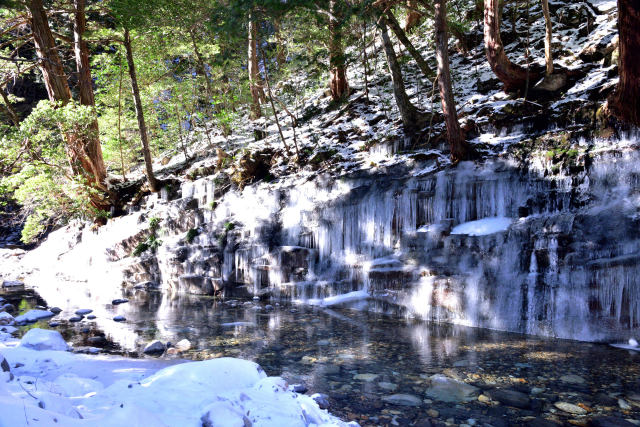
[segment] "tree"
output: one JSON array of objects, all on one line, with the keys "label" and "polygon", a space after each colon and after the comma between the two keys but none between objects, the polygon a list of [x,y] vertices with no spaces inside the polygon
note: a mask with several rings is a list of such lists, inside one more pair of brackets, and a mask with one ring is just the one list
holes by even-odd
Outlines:
[{"label": "tree", "polygon": [[453,93],[449,66],[448,45],[448,37],[446,19],[446,0],[436,0],[434,3],[435,15],[435,35],[436,53],[438,68],[438,82],[440,93],[442,108],[445,119],[447,134],[447,139],[450,146],[451,156],[454,161],[466,159],[469,154],[469,146],[465,139],[462,131],[459,125]]},{"label": "tree", "polygon": [[142,103],[141,101],[137,78],[133,56],[133,52],[131,43],[130,32],[126,26],[124,29],[124,44],[126,51],[126,56],[135,108],[137,117],[142,148],[145,166],[145,170],[150,189],[153,193],[160,190],[159,184],[154,175],[151,156],[149,146],[149,141]]},{"label": "tree", "polygon": [[[50,101],[67,104],[72,98],[66,75],[48,21],[46,13],[41,0],[28,0],[25,4],[30,15],[30,22],[39,66]],[[92,133],[79,135],[67,131],[66,137],[67,143],[67,153],[73,174],[82,176],[86,183],[101,191],[92,196],[91,202],[97,209],[106,209],[110,204],[104,197],[107,192],[105,168],[98,136]],[[79,56],[77,66],[78,70],[82,70],[86,77],[88,62],[88,55],[85,59],[86,50],[82,52],[82,36],[83,28],[77,27],[75,31],[78,38],[76,43]],[[84,94],[84,101],[89,103],[93,98],[93,93],[89,94],[88,88],[85,82],[80,84],[81,90]],[[76,9],[76,19],[83,20],[84,9]],[[81,62],[86,59],[85,65]]]},{"label": "tree", "polygon": [[499,79],[503,82],[505,91],[514,91],[525,89],[531,81],[537,80],[538,75],[527,69],[511,62],[506,55],[500,33],[501,9],[501,0],[484,0],[484,34],[485,48],[488,61],[493,71]]},{"label": "tree", "polygon": [[546,71],[546,75],[549,76],[553,73],[554,69],[552,53],[552,24],[550,15],[549,6],[548,0],[542,0],[542,5],[543,13],[545,21],[545,49]]},{"label": "tree", "polygon": [[417,124],[420,122],[421,116],[418,110],[411,102],[406,92],[400,66],[391,40],[388,33],[387,26],[387,21],[384,16],[380,18],[379,23],[383,45],[388,65],[392,78],[394,95],[401,117],[405,129],[410,130],[414,130]]},{"label": "tree", "polygon": [[251,118],[254,119],[261,117],[260,98],[261,100],[260,91],[260,81],[257,50],[258,50],[257,42],[258,36],[257,37],[258,31],[257,22],[254,16],[251,16],[249,20],[248,53],[248,68],[250,91],[252,100],[251,107]]},{"label": "tree", "polygon": [[404,31],[409,32],[420,24],[420,22],[424,16],[421,12],[417,10],[417,0],[407,0],[406,3],[408,11],[406,20],[405,22]]},{"label": "tree", "polygon": [[640,57],[638,53],[640,49],[640,2],[636,0],[618,0],[618,19],[619,41],[619,83],[609,102],[609,107],[614,115],[625,121],[640,127]]},{"label": "tree", "polygon": [[396,19],[391,10],[388,10],[386,16],[386,22],[398,39],[404,46],[410,54],[413,57],[424,76],[430,79],[433,77],[433,72],[418,50],[412,44]]},{"label": "tree", "polygon": [[341,12],[337,0],[329,0],[329,65],[330,79],[329,83],[332,99],[336,101],[348,94],[349,88],[346,71],[346,65],[345,54],[342,39],[343,34],[342,31]]}]

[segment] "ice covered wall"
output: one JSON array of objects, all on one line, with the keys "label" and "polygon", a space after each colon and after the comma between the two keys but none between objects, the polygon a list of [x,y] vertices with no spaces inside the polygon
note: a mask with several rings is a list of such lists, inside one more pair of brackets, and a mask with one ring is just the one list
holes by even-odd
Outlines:
[{"label": "ice covered wall", "polygon": [[[370,295],[369,308],[392,309],[432,320],[529,333],[587,340],[625,338],[638,332],[640,324],[639,266],[640,252],[640,230],[638,222],[640,164],[636,150],[593,153],[587,169],[566,175],[561,172],[550,173],[544,157],[527,169],[505,160],[493,160],[481,164],[467,163],[422,177],[412,176],[410,172],[329,179],[318,178],[288,185],[261,185],[222,198],[216,210],[200,223],[201,233],[190,246],[182,242],[200,262],[202,254],[217,251],[216,262],[221,265],[210,270],[213,280],[224,270],[221,281],[230,287],[244,286],[250,294],[304,300],[325,298],[363,289]],[[212,184],[205,179],[184,185],[201,193]],[[233,222],[237,227],[230,231],[221,231],[220,221]],[[194,274],[188,261],[183,274]]]}]

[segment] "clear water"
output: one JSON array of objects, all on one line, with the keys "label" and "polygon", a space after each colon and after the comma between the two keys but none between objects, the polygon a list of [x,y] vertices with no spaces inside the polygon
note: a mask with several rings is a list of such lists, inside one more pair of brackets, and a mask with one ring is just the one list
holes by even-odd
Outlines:
[{"label": "clear water", "polygon": [[[141,347],[152,339],[175,342],[187,338],[194,348],[175,357],[197,360],[223,356],[240,357],[256,361],[271,375],[281,375],[292,384],[304,384],[310,393],[321,392],[329,395],[332,412],[365,425],[413,425],[425,420],[464,423],[469,419],[493,425],[525,425],[535,417],[544,417],[564,422],[576,418],[553,407],[555,400],[583,405],[591,410],[586,417],[602,414],[619,418],[640,419],[640,405],[631,400],[640,389],[640,354],[602,345],[527,336],[474,328],[419,322],[371,312],[339,308],[326,309],[301,306],[280,306],[266,307],[267,303],[250,301],[217,301],[210,298],[185,296],[171,298],[159,293],[141,293],[130,297],[130,302],[122,305],[101,307],[97,318],[72,324],[66,321],[73,313],[69,307],[53,320],[62,322],[58,329],[79,348],[90,344],[86,338],[105,333],[110,342],[102,346],[106,352],[142,357]],[[520,409],[477,401],[465,404],[457,404],[426,400],[425,392],[429,375],[444,373],[485,389],[500,387],[524,392],[535,398],[534,409]],[[400,393],[412,395],[424,400],[420,406],[410,407],[391,404],[382,400],[387,396]],[[4,295],[24,310],[43,302],[33,292]],[[567,383],[560,378],[570,374],[578,375],[586,381],[582,384]],[[122,323],[114,322],[110,317],[124,313],[128,320]],[[622,409],[616,401],[622,397],[631,409]],[[533,388],[543,389],[540,394],[531,394]],[[37,324],[47,328],[47,321]]]}]

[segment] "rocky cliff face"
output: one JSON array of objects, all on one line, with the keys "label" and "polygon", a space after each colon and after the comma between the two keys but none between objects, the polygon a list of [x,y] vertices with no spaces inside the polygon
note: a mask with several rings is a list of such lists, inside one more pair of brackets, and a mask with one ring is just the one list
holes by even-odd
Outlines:
[{"label": "rocky cliff face", "polygon": [[527,164],[517,161],[517,146],[513,146],[510,155],[438,169],[436,162],[428,160],[374,174],[345,174],[338,179],[321,176],[302,182],[250,185],[241,192],[222,193],[216,184],[224,181],[219,175],[184,183],[179,193],[148,201],[151,214],[160,217],[167,233],[156,253],[147,251],[139,258],[125,257],[124,281],[130,285],[143,281],[159,282],[166,291],[204,294],[240,292],[265,298],[286,298],[325,306],[344,301],[370,309],[398,312],[429,320],[534,334],[586,340],[628,339],[640,330],[640,229],[639,225],[640,155],[631,144],[620,143],[615,149],[586,145],[574,150],[556,149],[529,152]]}]

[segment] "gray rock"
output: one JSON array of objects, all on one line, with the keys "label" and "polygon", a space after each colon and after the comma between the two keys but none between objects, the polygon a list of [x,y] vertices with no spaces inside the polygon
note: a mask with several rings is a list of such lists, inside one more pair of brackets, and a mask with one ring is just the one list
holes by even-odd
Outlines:
[{"label": "gray rock", "polygon": [[308,388],[303,384],[295,384],[290,386],[291,391],[292,391],[299,394],[305,394],[308,390]]},{"label": "gray rock", "polygon": [[96,316],[92,314],[88,315],[87,318],[88,320],[92,320],[96,319]]},{"label": "gray rock", "polygon": [[589,425],[593,427],[631,427],[636,425],[624,419],[608,416],[599,416],[591,419]]},{"label": "gray rock", "polygon": [[163,354],[166,349],[166,345],[160,341],[158,340],[157,340],[150,343],[143,349],[143,353],[148,355],[157,356]]},{"label": "gray rock", "polygon": [[540,417],[539,417],[532,420],[528,423],[528,426],[533,427],[558,427],[561,425],[557,423],[547,419]]},{"label": "gray rock", "polygon": [[576,405],[566,402],[557,402],[553,405],[557,408],[565,412],[576,415],[584,415],[588,412],[586,410]]},{"label": "gray rock", "polygon": [[559,378],[563,382],[571,384],[585,384],[586,380],[580,376],[572,374],[568,374],[570,375],[564,375]]},{"label": "gray rock", "polygon": [[58,327],[60,324],[60,322],[54,321],[48,323],[49,327]]},{"label": "gray rock", "polygon": [[126,321],[126,319],[125,317],[121,315],[116,315],[118,316],[113,317],[113,320],[117,322],[122,322]]},{"label": "gray rock", "polygon": [[24,314],[16,317],[15,321],[20,324],[29,323],[33,323],[40,320],[50,318],[54,316],[55,314],[49,311],[45,310],[37,310],[33,309],[35,310],[30,310]]},{"label": "gray rock", "polygon": [[58,307],[53,307],[49,309],[49,311],[57,315],[58,314],[62,312],[62,311],[63,310]]},{"label": "gray rock", "polygon": [[6,303],[8,304],[4,304],[1,308],[0,306],[0,312],[4,311],[5,312],[10,313],[14,313],[16,310],[15,306],[13,304],[9,303]]},{"label": "gray rock", "polygon": [[94,337],[89,337],[87,340],[88,343],[94,346],[102,346],[106,345],[108,341],[107,340],[104,336],[92,336]]},{"label": "gray rock", "polygon": [[317,403],[321,410],[322,409],[328,409],[330,405],[329,402],[328,397],[326,394],[320,393],[316,393],[312,395],[311,394],[311,398]]},{"label": "gray rock", "polygon": [[511,406],[522,409],[529,409],[531,402],[529,396],[523,393],[514,390],[504,389],[495,389],[487,392],[492,399],[497,401],[508,406]]},{"label": "gray rock", "polygon": [[426,395],[431,398],[439,401],[459,403],[472,401],[476,399],[480,390],[476,387],[470,385],[453,379],[441,374],[437,374],[430,377],[430,385],[426,391]]},{"label": "gray rock", "polygon": [[386,396],[381,399],[386,402],[394,405],[405,406],[415,406],[413,407],[421,406],[423,402],[419,397],[413,395],[407,394],[394,394]]},{"label": "gray rock", "polygon": [[93,312],[93,310],[91,309],[79,309],[75,311],[75,314],[79,316],[83,316]]},{"label": "gray rock", "polygon": [[190,341],[186,339],[182,339],[175,344],[175,348],[181,352],[190,350],[192,346]]},{"label": "gray rock", "polygon": [[84,318],[84,316],[74,316],[70,318],[69,317],[69,322],[71,322],[73,323],[82,321]]},{"label": "gray rock", "polygon": [[122,299],[115,299],[112,301],[112,305],[117,305],[129,302],[129,300],[125,298],[120,298]]},{"label": "gray rock", "polygon": [[4,372],[10,372],[10,367],[6,359],[2,356],[0,356],[0,369]]}]

